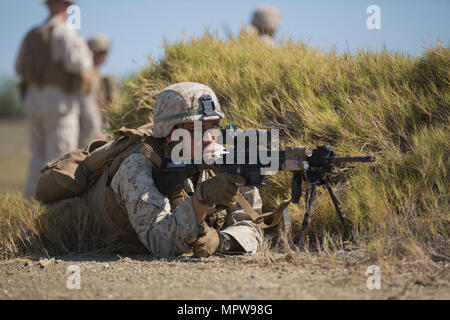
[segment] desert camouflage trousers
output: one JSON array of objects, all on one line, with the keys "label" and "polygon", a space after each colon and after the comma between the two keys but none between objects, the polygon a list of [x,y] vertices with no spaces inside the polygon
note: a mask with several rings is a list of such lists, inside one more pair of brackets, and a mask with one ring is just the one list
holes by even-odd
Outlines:
[{"label": "desert camouflage trousers", "polygon": [[25,187],[25,193],[29,198],[34,196],[41,168],[50,161],[54,160],[67,153],[78,148],[79,128],[79,96],[70,95],[65,93],[62,89],[54,86],[45,86],[41,88],[30,86],[27,90],[24,103],[24,109],[27,115],[31,153],[31,158],[29,163],[28,174]]}]

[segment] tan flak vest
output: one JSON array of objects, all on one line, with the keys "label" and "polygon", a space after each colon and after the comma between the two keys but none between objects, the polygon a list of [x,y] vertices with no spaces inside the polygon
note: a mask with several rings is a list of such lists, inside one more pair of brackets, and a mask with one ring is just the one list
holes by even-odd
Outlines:
[{"label": "tan flak vest", "polygon": [[37,184],[35,198],[50,206],[61,200],[74,197],[81,197],[87,200],[90,214],[94,216],[101,226],[102,232],[106,235],[116,235],[120,242],[132,245],[142,246],[128,219],[127,211],[117,203],[114,192],[110,186],[112,178],[126,157],[133,153],[141,153],[149,159],[153,165],[159,167],[161,163],[162,140],[151,136],[152,131],[150,126],[144,126],[138,129],[129,129],[123,128],[115,132],[115,140],[111,142],[97,140],[92,142],[87,148],[75,150],[48,164],[41,171],[41,175]]},{"label": "tan flak vest", "polygon": [[33,85],[40,88],[46,85],[53,85],[58,87],[68,94],[79,95],[85,95],[91,92],[96,75],[93,68],[77,74],[66,72],[62,62],[56,62],[52,61],[51,48],[51,36],[55,25],[45,25],[33,29],[26,35],[23,46],[23,55],[17,70],[22,79],[23,86]]},{"label": "tan flak vest", "polygon": [[[86,199],[90,212],[99,220],[102,231],[105,235],[115,235],[120,242],[133,247],[142,246],[128,218],[127,211],[117,202],[115,194],[110,185],[112,179],[122,163],[128,156],[134,153],[140,153],[150,160],[154,166],[160,167],[163,154],[163,147],[164,139],[152,137],[152,132],[150,124],[136,129],[130,129],[122,128],[115,132],[115,138],[114,142],[94,141],[84,150],[76,150],[47,165],[42,170],[42,174],[38,182],[36,194],[36,199],[48,204],[67,198],[80,196]],[[282,218],[287,219],[286,213],[288,202],[284,202],[273,212],[259,215],[239,192],[237,201],[249,215],[254,223],[263,229],[270,228],[279,224]],[[174,210],[189,197],[188,190],[180,189],[168,196],[172,210]],[[225,215],[211,214],[209,224],[218,229],[227,220]],[[273,215],[272,221],[269,225],[265,224],[263,219]],[[211,208],[208,213],[219,213],[215,209]],[[207,175],[212,176],[214,172],[207,172]]]}]

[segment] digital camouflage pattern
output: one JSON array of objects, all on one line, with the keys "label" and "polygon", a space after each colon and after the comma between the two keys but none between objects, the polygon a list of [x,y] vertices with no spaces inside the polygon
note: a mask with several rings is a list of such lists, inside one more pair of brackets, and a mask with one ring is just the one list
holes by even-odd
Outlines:
[{"label": "digital camouflage pattern", "polygon": [[102,76],[99,69],[95,68],[96,74],[96,79],[93,81],[91,90],[89,94],[80,97],[80,112],[79,123],[80,127],[79,144],[79,148],[85,148],[92,140],[99,139],[103,139],[104,137],[102,130],[103,119],[101,114],[99,96],[101,91],[102,81]]},{"label": "digital camouflage pattern", "polygon": [[[108,104],[113,100],[115,93],[115,78],[110,76],[108,77],[103,77],[100,66],[96,66],[94,69],[95,76],[90,93],[82,97],[80,101],[80,128],[79,147],[82,148],[89,144],[89,142],[95,139],[103,139],[104,112]],[[94,36],[88,40],[88,45],[90,49],[94,54],[99,53],[108,53],[110,49],[110,42],[107,36],[99,34]]]},{"label": "digital camouflage pattern", "polygon": [[[38,176],[42,167],[48,162],[54,160],[60,156],[77,148],[79,135],[79,96],[66,93],[63,89],[53,85],[46,85],[40,88],[30,85],[27,90],[24,100],[24,110],[27,115],[30,133],[31,156],[25,190],[26,196],[34,196]],[[78,73],[91,69],[93,65],[92,54],[84,40],[78,36],[74,30],[70,30],[63,21],[56,19],[51,19],[45,23],[54,26],[50,41],[51,45],[51,58],[54,63],[62,63],[67,72]],[[22,60],[24,47],[22,43],[16,62],[16,69],[19,70]]]},{"label": "digital camouflage pattern", "polygon": [[[112,179],[111,186],[115,193],[117,201],[127,210],[129,219],[140,240],[153,255],[161,257],[177,256],[190,250],[190,244],[196,240],[198,229],[192,199],[190,197],[173,211],[170,205],[169,199],[163,196],[156,187],[152,175],[152,164],[147,158],[140,154],[133,154],[126,158]],[[229,210],[224,218],[223,212],[208,211],[207,220],[214,220],[214,216],[223,217],[223,224],[218,224],[219,230],[233,237],[247,253],[254,253],[261,247],[263,236],[262,230],[252,222],[249,215],[237,204]],[[262,201],[257,188],[242,188],[241,192],[257,212],[261,213]],[[201,173],[199,182],[203,180],[205,175]]]},{"label": "digital camouflage pattern", "polygon": [[[72,101],[55,87],[46,87],[39,90],[35,88],[29,88],[25,105],[32,105],[42,112],[38,113],[34,112],[27,115],[27,122],[29,133],[31,155],[25,187],[25,193],[27,196],[34,197],[38,180],[42,167],[49,162],[77,148],[78,147],[79,125],[79,109],[77,101]],[[44,110],[51,106],[51,99],[61,99],[61,104],[58,106],[67,106],[67,109],[57,109],[52,112],[45,112]],[[54,106],[59,104],[53,104]]]},{"label": "digital camouflage pattern", "polygon": [[[214,92],[207,86],[199,83],[189,82],[184,82],[171,85],[163,90],[156,98],[154,113],[154,119],[153,136],[159,138],[168,136],[170,132],[176,124],[187,123],[199,120],[205,121],[210,120],[221,120],[224,116],[220,109],[220,105]],[[210,95],[215,107],[215,112],[219,115],[206,117],[203,114],[203,109],[200,101],[200,97]]]}]

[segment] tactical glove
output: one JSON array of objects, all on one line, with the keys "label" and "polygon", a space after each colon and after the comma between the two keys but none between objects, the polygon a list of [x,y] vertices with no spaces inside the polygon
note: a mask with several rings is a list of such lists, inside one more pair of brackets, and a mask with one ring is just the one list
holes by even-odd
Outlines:
[{"label": "tactical glove", "polygon": [[214,254],[218,250],[220,243],[220,236],[219,232],[215,229],[208,226],[206,222],[204,222],[199,226],[198,237],[199,237],[193,244],[193,252],[195,257],[208,257]]},{"label": "tactical glove", "polygon": [[224,206],[230,208],[235,204],[238,191],[239,191],[239,185],[244,185],[246,182],[245,178],[238,175],[234,175],[222,173],[197,185],[196,192],[197,197],[199,201],[205,204],[210,205],[219,205]]}]

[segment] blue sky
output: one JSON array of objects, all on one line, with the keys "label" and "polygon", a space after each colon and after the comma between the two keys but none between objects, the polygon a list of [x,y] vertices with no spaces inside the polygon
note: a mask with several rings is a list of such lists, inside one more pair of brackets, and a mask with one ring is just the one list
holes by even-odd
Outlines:
[{"label": "blue sky", "polygon": [[[122,76],[138,70],[147,63],[147,57],[158,58],[163,54],[163,38],[169,41],[180,40],[184,37],[201,35],[206,27],[224,36],[227,32],[237,33],[242,23],[249,23],[254,8],[261,4],[270,4],[278,7],[282,15],[282,23],[276,38],[290,38],[308,41],[314,46],[327,49],[334,46],[341,52],[347,50],[354,52],[356,48],[367,48],[378,50],[384,45],[389,49],[420,56],[423,51],[423,46],[433,45],[437,39],[448,45],[450,38],[450,0],[343,0],[275,1],[237,0],[218,1],[214,0],[164,0],[78,0],[77,4],[81,6],[81,36],[88,37],[99,32],[109,35],[112,41],[112,49],[109,60],[104,67],[104,72]],[[20,42],[29,29],[45,20],[47,14],[42,0],[2,0],[0,6],[1,10],[0,29],[1,38],[0,65],[0,75],[10,76],[14,74],[13,66]],[[378,5],[381,10],[381,30],[368,30],[366,23],[368,16],[366,10],[369,5]]]}]

